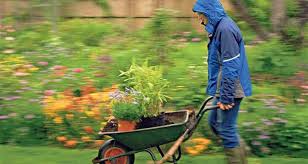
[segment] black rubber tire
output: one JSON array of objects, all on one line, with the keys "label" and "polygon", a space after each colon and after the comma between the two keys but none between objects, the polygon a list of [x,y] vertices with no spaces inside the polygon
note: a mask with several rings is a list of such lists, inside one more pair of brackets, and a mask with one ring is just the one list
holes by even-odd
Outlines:
[{"label": "black rubber tire", "polygon": [[[125,147],[120,144],[118,144],[118,143],[114,141],[115,142],[111,142],[107,145],[103,145],[105,146],[101,149],[101,151],[99,155],[99,159],[103,159],[104,157],[105,152],[109,149],[112,148],[119,148],[125,151],[125,152],[129,152],[128,148]],[[126,164],[134,164],[135,159],[135,155],[133,154],[128,156],[128,160]],[[105,164],[105,162],[100,162],[100,164]]]}]

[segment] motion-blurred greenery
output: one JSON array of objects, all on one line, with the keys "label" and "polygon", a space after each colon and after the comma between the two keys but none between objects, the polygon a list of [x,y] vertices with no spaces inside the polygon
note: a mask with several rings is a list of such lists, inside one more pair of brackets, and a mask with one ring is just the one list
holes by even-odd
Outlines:
[{"label": "motion-blurred greenery", "polygon": [[[7,72],[5,67],[0,67],[1,106],[0,115],[9,117],[0,119],[0,144],[13,144],[32,145],[53,143],[55,141],[48,139],[48,130],[44,123],[45,118],[42,112],[42,104],[39,102],[47,89],[60,92],[70,88],[76,91],[85,83],[84,78],[93,79],[96,87],[100,89],[119,83],[119,70],[128,70],[132,58],[135,58],[137,63],[143,63],[145,58],[152,64],[160,64],[164,71],[164,77],[172,82],[168,92],[172,99],[165,104],[164,108],[175,110],[187,108],[196,108],[206,96],[205,91],[207,76],[206,53],[206,37],[197,33],[190,27],[186,25],[171,26],[163,23],[172,23],[163,11],[159,11],[148,26],[143,29],[133,32],[129,32],[125,28],[101,22],[76,19],[72,20],[59,22],[57,33],[51,32],[52,26],[50,22],[19,29],[13,32],[3,32],[0,41],[0,57],[2,64],[8,62],[10,57],[24,57],[25,62],[39,68],[28,75],[19,77],[15,74],[24,64],[13,64],[19,68],[10,68],[11,74]],[[302,74],[307,75],[307,57],[308,49],[304,47],[297,47],[280,38],[275,38],[260,44],[253,44],[247,45],[247,53],[253,81],[254,91],[254,96],[244,100],[240,120],[240,128],[242,135],[248,142],[256,155],[281,154],[308,157],[303,155],[307,152],[307,141],[308,130],[303,126],[307,123],[307,95],[307,90],[302,87],[307,79],[303,79]],[[251,10],[258,19],[264,26],[269,27],[269,10],[270,2],[265,0],[259,0],[255,2],[247,0]],[[65,66],[70,69],[81,68],[85,70],[77,74],[71,74],[66,78],[55,78],[52,71],[55,66]],[[243,29],[244,38],[249,44],[255,37],[255,33],[244,21],[238,21],[239,26]],[[209,131],[204,122],[196,135],[210,136]],[[296,15],[296,5],[290,5],[288,12],[290,16]],[[291,37],[297,30],[289,29]],[[48,62],[45,66],[38,64],[38,62]],[[10,53],[4,52],[7,50],[15,50]]]}]

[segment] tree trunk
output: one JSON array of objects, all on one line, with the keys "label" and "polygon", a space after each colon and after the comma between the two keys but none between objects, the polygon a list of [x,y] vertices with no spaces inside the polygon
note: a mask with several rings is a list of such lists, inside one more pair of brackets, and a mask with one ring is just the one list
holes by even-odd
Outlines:
[{"label": "tree trunk", "polygon": [[283,29],[283,28],[286,23],[286,11],[285,0],[272,0],[272,11],[271,15],[272,29],[275,34],[280,33]]},{"label": "tree trunk", "polygon": [[231,1],[233,4],[236,12],[234,13],[239,17],[245,21],[254,29],[257,34],[258,39],[262,40],[266,40],[269,36],[269,33],[265,31],[259,23],[251,16],[250,15],[247,9],[247,8],[244,3],[243,0],[231,0]]},{"label": "tree trunk", "polygon": [[308,45],[306,41],[305,43],[305,30],[306,24],[308,21],[308,0],[299,0],[300,11],[298,16],[299,18],[299,23],[301,34],[301,38],[300,36],[301,41],[300,42],[305,45],[305,44]]}]

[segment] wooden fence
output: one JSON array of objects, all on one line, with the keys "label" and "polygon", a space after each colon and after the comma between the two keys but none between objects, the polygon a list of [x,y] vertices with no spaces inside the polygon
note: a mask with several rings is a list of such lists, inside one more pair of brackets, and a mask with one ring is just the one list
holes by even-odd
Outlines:
[{"label": "wooden fence", "polygon": [[[110,9],[109,13],[103,11],[103,9],[93,0],[79,0],[62,7],[58,12],[60,16],[68,18],[82,18],[101,19],[104,21],[111,21],[115,23],[122,23],[128,25],[127,23],[134,26],[134,28],[142,27],[148,19],[152,16],[155,9],[160,8],[164,8],[171,9],[179,12],[175,17],[180,21],[184,21],[189,22],[195,27],[200,30],[202,30],[200,26],[193,16],[192,9],[195,0],[109,0],[108,3]],[[32,7],[31,12],[32,17],[44,17],[44,10],[43,5],[32,8],[34,7],[30,5],[30,0],[0,0],[0,17],[10,16],[17,13]],[[229,0],[221,0],[226,10],[231,11],[233,8]],[[66,1],[64,0],[57,0],[60,1]]]}]

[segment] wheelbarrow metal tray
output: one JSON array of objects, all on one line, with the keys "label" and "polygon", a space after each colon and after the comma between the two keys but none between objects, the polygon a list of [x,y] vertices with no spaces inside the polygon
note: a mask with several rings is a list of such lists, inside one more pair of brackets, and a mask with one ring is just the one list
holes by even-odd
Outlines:
[{"label": "wheelbarrow metal tray", "polygon": [[100,133],[101,136],[106,135],[111,137],[117,141],[118,142],[124,145],[133,150],[140,150],[165,144],[177,140],[185,131],[188,125],[189,121],[189,112],[188,110],[184,110],[182,111],[170,112],[166,112],[164,117],[173,122],[173,124],[166,125],[162,126],[148,128],[133,130],[135,131],[121,132],[106,132]]}]

